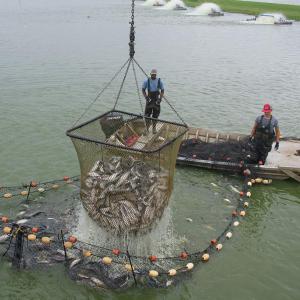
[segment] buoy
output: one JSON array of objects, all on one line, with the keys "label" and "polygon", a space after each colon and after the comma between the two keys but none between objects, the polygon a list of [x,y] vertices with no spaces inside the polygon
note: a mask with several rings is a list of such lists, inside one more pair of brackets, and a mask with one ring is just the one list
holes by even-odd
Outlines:
[{"label": "buoy", "polygon": [[132,272],[134,270],[134,266],[130,267],[132,266],[129,264],[125,264],[125,268],[128,272]]},{"label": "buoy", "polygon": [[71,178],[68,176],[64,176],[63,179],[65,181],[67,181]]},{"label": "buoy", "polygon": [[266,185],[269,184],[269,180],[267,179],[265,179],[261,182]]},{"label": "buoy", "polygon": [[216,245],[216,250],[219,251],[222,249],[223,245],[220,243]]},{"label": "buoy", "polygon": [[29,241],[35,241],[36,239],[36,235],[34,234],[29,234],[27,238]]},{"label": "buoy", "polygon": [[31,187],[37,187],[37,185],[38,185],[36,181],[31,181]]},{"label": "buoy", "polygon": [[251,187],[252,186],[252,182],[250,181],[246,184]]},{"label": "buoy", "polygon": [[205,262],[209,260],[209,256],[210,257],[208,253],[204,253],[201,258],[201,260]]},{"label": "buoy", "polygon": [[151,255],[150,257],[149,255],[149,260],[152,262],[156,262],[157,260],[157,256]]},{"label": "buoy", "polygon": [[211,241],[211,245],[213,245],[217,244],[217,240],[216,239],[212,239]]},{"label": "buoy", "polygon": [[108,257],[104,257],[103,256],[102,261],[105,265],[110,265],[112,262],[112,258]]},{"label": "buoy", "polygon": [[174,269],[170,269],[168,273],[170,277],[171,276],[175,276],[177,273],[178,272]]},{"label": "buoy", "polygon": [[251,197],[251,192],[249,190],[246,194],[247,197]]},{"label": "buoy", "polygon": [[239,194],[241,197],[244,196],[244,192],[242,191],[240,191]]},{"label": "buoy", "polygon": [[77,238],[75,236],[71,236],[67,239],[72,243],[73,243],[73,244],[77,242]]},{"label": "buoy", "polygon": [[244,207],[249,207],[249,203],[248,202],[244,202]]},{"label": "buoy", "polygon": [[88,257],[92,256],[92,252],[88,250],[83,250],[83,255],[84,257]]},{"label": "buoy", "polygon": [[245,216],[246,214],[247,213],[243,210],[241,211],[240,212],[240,216]]},{"label": "buoy", "polygon": [[251,175],[251,171],[249,169],[245,169],[244,172],[243,172],[245,176],[250,176]]},{"label": "buoy", "polygon": [[69,249],[73,247],[73,243],[69,241],[65,241],[67,242],[64,242],[64,247],[67,249]]},{"label": "buoy", "polygon": [[188,256],[189,255],[185,252],[181,252],[180,257],[182,259],[186,259]]},{"label": "buoy", "polygon": [[157,277],[158,277],[159,273],[155,270],[150,270],[149,272],[149,276],[154,278]]},{"label": "buoy", "polygon": [[236,217],[237,215],[237,211],[233,211],[232,214],[233,217]]},{"label": "buoy", "polygon": [[42,237],[41,241],[42,241],[43,244],[50,244],[51,241],[49,237]]},{"label": "buoy", "polygon": [[227,232],[226,234],[226,238],[229,239],[232,237],[232,232]]},{"label": "buoy", "polygon": [[3,231],[5,234],[10,234],[12,230],[10,227],[5,227],[4,226]]},{"label": "buoy", "polygon": [[46,190],[44,188],[38,188],[38,192],[42,193]]},{"label": "buoy", "polygon": [[33,232],[31,233],[38,233],[39,232],[39,228],[37,227],[33,227],[31,231]]},{"label": "buoy", "polygon": [[188,270],[190,270],[194,268],[194,264],[192,263],[188,263],[186,266]]},{"label": "buoy", "polygon": [[28,191],[22,191],[21,190],[20,195],[25,196],[29,195],[28,194]]},{"label": "buoy", "polygon": [[57,184],[55,184],[53,185],[52,186],[53,189],[58,189],[59,187],[59,185]]},{"label": "buoy", "polygon": [[2,196],[5,198],[11,198],[12,196],[12,194],[10,193],[6,193]]},{"label": "buoy", "polygon": [[120,255],[121,251],[118,249],[114,249],[113,248],[112,253],[117,256]]},{"label": "buoy", "polygon": [[236,227],[239,226],[239,221],[236,221],[232,224]]},{"label": "buoy", "polygon": [[272,183],[272,179],[271,179],[268,180],[270,185]]},{"label": "buoy", "polygon": [[257,183],[261,183],[262,182],[262,178],[256,178],[255,181]]},{"label": "buoy", "polygon": [[9,221],[8,217],[4,216],[1,218],[1,221],[4,223],[8,223]]}]

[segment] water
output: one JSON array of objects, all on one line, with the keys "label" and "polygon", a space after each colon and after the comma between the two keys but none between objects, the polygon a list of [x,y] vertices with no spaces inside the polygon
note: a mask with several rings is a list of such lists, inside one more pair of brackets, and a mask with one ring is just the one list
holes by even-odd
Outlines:
[{"label": "water", "polygon": [[[8,1],[0,0],[0,64],[1,116],[0,181],[2,185],[27,182],[31,179],[45,180],[80,173],[76,154],[65,132],[128,56],[128,3],[120,0],[86,0],[60,1],[30,0]],[[180,12],[158,10],[137,5],[137,58],[147,71],[156,66],[165,84],[167,94],[189,125],[248,133],[264,102],[270,102],[274,107],[274,114],[279,120],[283,135],[299,135],[300,58],[300,26],[298,22],[290,26],[255,26],[238,24],[247,16],[231,13],[219,18],[187,16]],[[300,187],[294,182],[275,182],[270,186],[253,187],[253,204],[245,221],[235,232],[234,237],[210,263],[194,270],[192,277],[179,285],[166,290],[134,289],[121,293],[96,291],[76,284],[68,279],[61,267],[50,269],[46,272],[36,271],[15,272],[5,262],[0,264],[0,299],[105,299],[156,299],[299,299],[299,287],[300,205]],[[201,170],[181,168],[176,173],[171,213],[177,235],[194,241],[193,247],[202,247],[215,234],[203,226],[207,223],[219,233],[223,227],[222,218],[229,213],[222,195],[227,193],[226,183],[239,184],[239,179]],[[86,119],[112,107],[116,93],[114,87],[109,90],[105,99],[93,108]],[[133,111],[139,111],[138,101],[131,98],[132,90],[128,85],[119,105]],[[1,200],[0,211],[15,213],[14,202]],[[48,200],[59,204],[66,191],[62,191]],[[162,117],[169,117],[173,114],[164,104]],[[216,183],[221,187],[216,191],[210,182]],[[192,223],[185,221],[188,216],[194,219]],[[139,73],[139,82],[144,79]],[[201,223],[201,216],[207,222]]]}]

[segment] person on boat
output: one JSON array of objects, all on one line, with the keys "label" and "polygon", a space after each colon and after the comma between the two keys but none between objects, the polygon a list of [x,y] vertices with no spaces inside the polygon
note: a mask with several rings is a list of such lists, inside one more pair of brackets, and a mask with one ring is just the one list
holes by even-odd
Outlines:
[{"label": "person on boat", "polygon": [[251,133],[251,141],[253,141],[254,146],[257,157],[256,162],[262,165],[266,163],[265,162],[269,152],[271,151],[273,142],[276,141],[274,149],[277,150],[279,149],[280,130],[279,129],[278,121],[272,114],[272,108],[269,104],[265,104],[262,110],[263,115],[257,117]]},{"label": "person on boat", "polygon": [[[148,78],[143,82],[142,91],[143,94],[146,100],[145,115],[147,117],[151,117],[155,119],[157,119],[160,113],[160,105],[164,95],[164,86],[162,80],[159,78],[157,78],[157,71],[156,69],[152,69],[150,74],[150,78]],[[154,135],[156,132],[156,120],[151,123],[153,124],[153,128],[152,129]],[[147,130],[149,130],[150,122],[146,121]]]}]

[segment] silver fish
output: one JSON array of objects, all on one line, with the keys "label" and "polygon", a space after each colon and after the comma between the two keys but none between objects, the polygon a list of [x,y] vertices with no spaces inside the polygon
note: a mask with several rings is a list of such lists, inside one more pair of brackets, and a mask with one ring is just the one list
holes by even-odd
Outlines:
[{"label": "silver fish", "polygon": [[16,222],[18,225],[27,223],[29,220],[27,219],[22,219]]},{"label": "silver fish", "polygon": [[7,234],[0,236],[0,243],[4,243],[7,239],[8,241],[9,235],[5,235]]},{"label": "silver fish", "polygon": [[82,260],[80,259],[75,259],[77,260],[73,260],[69,267],[71,269],[72,268],[76,265]]},{"label": "silver fish", "polygon": [[240,193],[240,191],[236,188],[234,186],[230,185],[230,188],[235,192]]},{"label": "silver fish", "polygon": [[100,280],[94,277],[89,278],[91,279],[91,280],[96,286],[101,287],[105,287],[105,284]]}]

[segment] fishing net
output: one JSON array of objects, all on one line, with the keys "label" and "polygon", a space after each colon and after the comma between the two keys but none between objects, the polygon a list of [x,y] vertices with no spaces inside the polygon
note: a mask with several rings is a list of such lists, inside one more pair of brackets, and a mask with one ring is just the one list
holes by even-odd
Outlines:
[{"label": "fishing net", "polygon": [[[99,288],[122,289],[127,288],[135,284],[153,287],[167,287],[175,284],[188,276],[195,265],[207,262],[212,254],[217,253],[221,250],[226,239],[230,238],[234,229],[245,215],[251,195],[249,188],[253,182],[262,182],[251,179],[246,176],[250,170],[245,170],[245,180],[240,193],[238,190],[230,192],[231,188],[227,191],[222,189],[222,197],[231,198],[231,202],[234,206],[227,207],[231,214],[224,220],[220,220],[219,229],[210,228],[205,237],[204,243],[200,246],[199,230],[196,219],[193,223],[195,233],[194,242],[187,244],[178,243],[169,254],[161,254],[157,248],[151,249],[157,252],[134,253],[132,248],[125,245],[120,238],[116,244],[106,242],[102,245],[90,243],[72,235],[72,229],[77,220],[74,216],[74,211],[78,210],[78,204],[79,198],[76,186],[73,194],[66,205],[66,210],[57,207],[47,199],[30,202],[30,209],[15,219],[11,219],[5,216],[0,216],[0,257],[5,257],[11,261],[13,266],[19,268],[34,269],[38,268],[45,269],[58,264],[65,264],[68,275],[76,282]],[[216,192],[221,186],[214,184],[212,188]],[[73,185],[67,184],[66,191]],[[206,242],[213,238],[208,246]],[[41,210],[41,201],[44,202]],[[212,210],[217,210],[213,205]],[[84,233],[87,228],[82,228]],[[227,186],[226,181],[222,185]],[[190,233],[192,238],[194,233]]]},{"label": "fishing net", "polygon": [[68,131],[66,135],[70,136],[77,152],[81,170],[81,198],[84,206],[91,218],[95,220],[100,226],[117,233],[131,232],[150,228],[154,221],[159,219],[168,203],[173,186],[173,179],[178,151],[182,138],[187,129],[185,125],[165,121],[157,120],[119,111],[110,111],[105,114],[73,128]]},{"label": "fishing net", "polygon": [[248,137],[240,140],[232,140],[221,142],[214,143],[210,143],[203,141],[199,139],[194,139],[184,140],[181,145],[179,151],[179,156],[183,157],[196,159],[203,160],[226,162],[238,163],[242,162],[249,163],[257,163],[257,156],[254,145],[250,142]]}]

